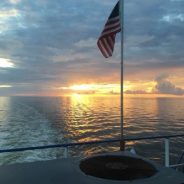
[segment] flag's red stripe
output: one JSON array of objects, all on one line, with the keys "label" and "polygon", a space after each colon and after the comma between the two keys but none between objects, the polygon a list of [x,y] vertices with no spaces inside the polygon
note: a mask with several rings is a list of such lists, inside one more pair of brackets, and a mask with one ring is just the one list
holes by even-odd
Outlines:
[{"label": "flag's red stripe", "polygon": [[108,29],[102,32],[101,37],[106,36],[104,35],[114,34],[118,33],[120,30],[120,26],[119,25],[110,29]]},{"label": "flag's red stripe", "polygon": [[105,58],[112,56],[112,55],[114,48],[116,33],[120,32],[121,28],[120,22],[119,11],[118,7],[117,7],[119,4],[119,2],[118,2],[112,12],[106,23],[102,32],[98,40],[97,44],[100,50],[104,57],[107,57]]},{"label": "flag's red stripe", "polygon": [[108,47],[106,40],[106,38],[103,38],[101,41],[102,45],[103,43],[104,50],[108,58],[111,54],[111,52],[109,48]]},{"label": "flag's red stripe", "polygon": [[104,32],[108,32],[110,30],[117,29],[115,28],[120,28],[120,23],[116,23],[118,24],[111,24],[111,26],[108,26],[104,27],[104,29],[102,33],[103,35]]},{"label": "flag's red stripe", "polygon": [[108,58],[108,54],[104,48],[103,43],[102,45],[101,41],[100,39],[97,43],[99,48],[101,52],[105,58]]},{"label": "flag's red stripe", "polygon": [[104,56],[104,57],[108,57],[112,56],[113,51],[114,49],[115,37],[114,35],[112,36],[104,37],[98,41],[98,46]]},{"label": "flag's red stripe", "polygon": [[107,49],[108,54],[111,55],[112,53],[112,49],[108,40],[108,36],[107,38],[104,38],[103,41],[104,42]]}]

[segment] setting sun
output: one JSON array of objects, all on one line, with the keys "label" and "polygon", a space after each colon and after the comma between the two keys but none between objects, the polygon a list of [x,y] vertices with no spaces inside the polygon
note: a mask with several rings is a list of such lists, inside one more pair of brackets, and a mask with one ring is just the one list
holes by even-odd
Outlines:
[{"label": "setting sun", "polygon": [[[77,85],[78,84],[67,87],[63,87],[62,89],[70,91],[71,93],[75,93],[90,94],[119,94],[120,92],[120,85],[118,84],[81,84]],[[131,89],[131,85],[129,83],[125,83],[124,86],[124,91],[127,91],[125,90]]]},{"label": "setting sun", "polygon": [[[113,83],[107,84],[94,83],[92,84],[75,84],[67,87],[63,87],[59,88],[65,91],[65,94],[84,94],[103,95],[111,95],[120,94],[120,84],[116,83],[112,84]],[[155,88],[157,84],[155,81],[134,81],[136,82],[128,81],[124,81],[123,88],[123,92],[126,94],[136,95],[136,94],[140,95],[141,94],[147,94],[151,95],[155,92]]]}]

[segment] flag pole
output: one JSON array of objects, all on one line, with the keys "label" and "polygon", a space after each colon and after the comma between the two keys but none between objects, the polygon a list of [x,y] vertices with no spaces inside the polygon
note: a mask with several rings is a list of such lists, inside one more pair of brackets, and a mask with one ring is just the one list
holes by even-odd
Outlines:
[{"label": "flag pole", "polygon": [[121,64],[119,65],[121,65],[120,69],[121,67],[120,77],[121,79],[120,84],[121,88],[120,93],[120,116],[121,132],[121,137],[120,146],[120,150],[123,151],[125,150],[125,143],[123,139],[124,133],[124,120],[123,116],[124,118],[123,107],[123,100],[124,102],[123,97],[124,99],[123,90],[123,77],[124,79],[123,74],[124,73],[123,70],[124,56],[123,52],[124,54],[124,49],[123,45],[124,41],[124,36],[123,31],[124,33],[124,26],[123,28],[124,22],[124,0],[120,0],[119,11],[120,20],[121,30],[121,52],[120,50],[121,54]]}]

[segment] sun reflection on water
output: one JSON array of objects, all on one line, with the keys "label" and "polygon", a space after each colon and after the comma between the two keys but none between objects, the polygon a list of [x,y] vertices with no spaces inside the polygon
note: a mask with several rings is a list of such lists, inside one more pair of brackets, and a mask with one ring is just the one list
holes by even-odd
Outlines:
[{"label": "sun reflection on water", "polygon": [[72,106],[75,106],[79,104],[80,102],[80,104],[89,105],[90,103],[89,96],[88,95],[76,94],[72,94],[71,96]]},{"label": "sun reflection on water", "polygon": [[[73,139],[75,137],[77,141],[90,141],[99,140],[107,138],[111,138],[117,136],[117,129],[119,129],[119,98],[115,97],[109,97],[89,95],[75,94],[74,94],[70,96],[70,113],[69,117],[68,122],[71,122],[66,126],[68,127],[68,131],[72,133],[68,135]],[[111,134],[107,133],[111,131]],[[111,120],[113,119],[114,121]]]}]

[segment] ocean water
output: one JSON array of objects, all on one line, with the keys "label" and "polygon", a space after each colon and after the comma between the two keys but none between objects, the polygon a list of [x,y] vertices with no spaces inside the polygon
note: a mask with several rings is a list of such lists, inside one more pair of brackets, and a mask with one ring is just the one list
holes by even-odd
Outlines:
[{"label": "ocean water", "polygon": [[[119,138],[120,134],[120,101],[119,96],[98,96],[74,95],[65,97],[0,97],[0,149],[46,145],[53,144],[74,142],[91,141],[115,138]],[[129,98],[124,98],[124,134],[128,136],[146,136],[157,135],[178,134],[183,133],[184,123],[184,98]],[[55,149],[39,150],[10,153],[0,153],[0,165],[22,162],[28,162],[40,160],[47,160],[63,157],[63,148],[53,148]],[[147,141],[133,141],[127,143],[127,148],[134,147],[138,154],[157,161],[163,164],[164,150],[164,144],[163,140],[155,140]],[[69,149],[70,156],[88,156],[92,154],[119,150],[119,143],[112,143],[110,144],[101,144],[90,146],[80,146]],[[170,149],[171,151],[171,162],[176,162],[181,153],[184,148],[184,142],[183,138],[171,139]]]}]

